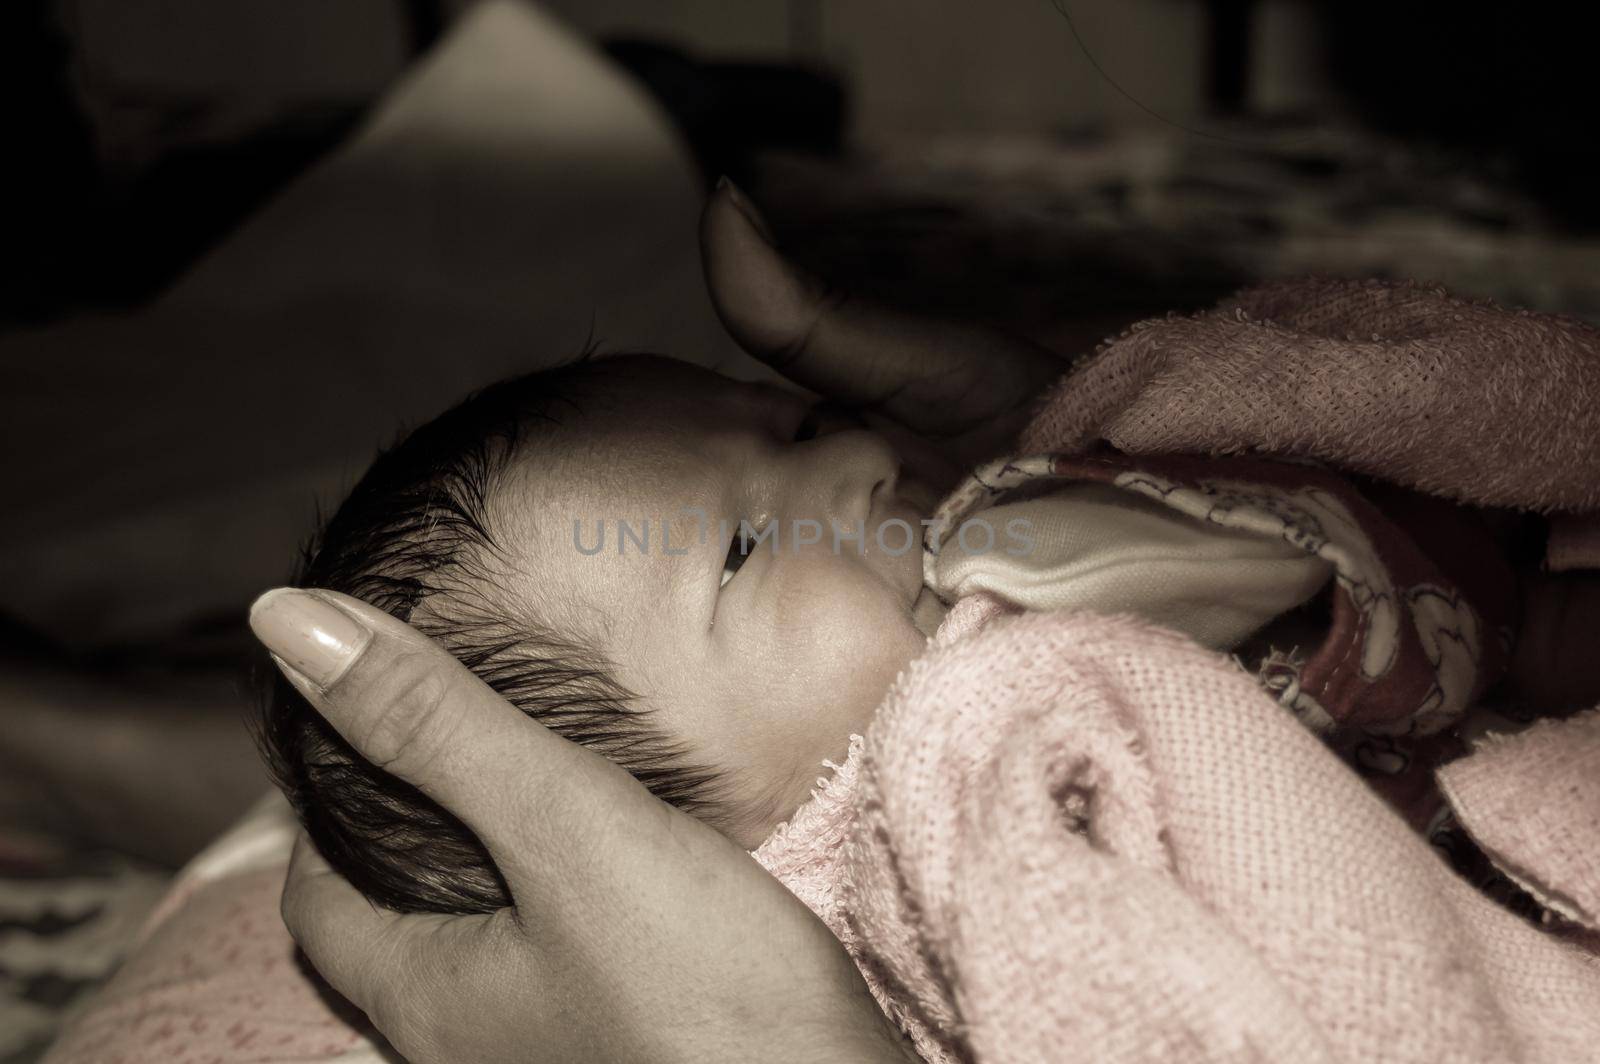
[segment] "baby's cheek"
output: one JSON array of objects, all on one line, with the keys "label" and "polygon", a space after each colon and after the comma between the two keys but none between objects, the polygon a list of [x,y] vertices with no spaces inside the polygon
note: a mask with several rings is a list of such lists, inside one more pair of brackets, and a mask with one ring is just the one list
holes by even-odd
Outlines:
[{"label": "baby's cheek", "polygon": [[890,589],[875,581],[853,578],[856,574],[835,572],[817,580],[806,595],[798,599],[786,628],[790,638],[786,640],[795,674],[811,677],[807,696],[814,702],[821,697],[828,704],[821,714],[846,739],[851,731],[862,732],[896,676],[925,646],[925,637],[919,632],[907,610]]},{"label": "baby's cheek", "polygon": [[752,815],[759,816],[786,787],[793,802],[778,802],[777,817],[782,820],[801,802],[822,772],[823,761],[843,761],[851,734],[866,733],[876,708],[901,669],[926,645],[905,608],[881,581],[851,579],[854,574],[837,566],[813,566],[802,580],[797,566],[788,569],[792,583],[782,589],[781,608],[772,623],[747,624],[738,630],[737,667],[722,675],[721,703],[737,709],[722,722],[738,735],[733,762],[749,785],[747,792],[762,798]]}]

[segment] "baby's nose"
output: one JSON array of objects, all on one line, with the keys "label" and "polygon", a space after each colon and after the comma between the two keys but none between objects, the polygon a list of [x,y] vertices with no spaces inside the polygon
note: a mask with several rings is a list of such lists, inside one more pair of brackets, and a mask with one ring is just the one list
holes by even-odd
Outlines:
[{"label": "baby's nose", "polygon": [[820,511],[820,519],[850,528],[869,519],[875,495],[882,493],[892,497],[897,485],[900,464],[898,456],[886,438],[867,430],[850,430],[832,434],[800,445],[797,456],[806,466],[805,481],[811,507]]}]

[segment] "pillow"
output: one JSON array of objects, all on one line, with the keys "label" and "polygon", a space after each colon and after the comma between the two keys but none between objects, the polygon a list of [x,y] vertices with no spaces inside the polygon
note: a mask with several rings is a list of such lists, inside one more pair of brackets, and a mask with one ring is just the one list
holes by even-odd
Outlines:
[{"label": "pillow", "polygon": [[313,527],[314,503],[337,501],[380,447],[476,386],[575,355],[591,337],[609,349],[649,349],[745,372],[755,364],[726,340],[704,291],[696,234],[703,189],[685,149],[651,99],[582,41],[533,6],[494,0],[471,9],[437,50],[404,77],[352,140],[291,185],[151,307],[135,315],[97,318],[4,338],[0,422],[18,460],[0,467],[0,491],[27,502],[0,524],[0,570],[9,612],[71,646],[148,643],[194,618],[238,617],[258,590],[284,580],[296,549]]},{"label": "pillow", "polygon": [[147,1064],[334,1061],[377,1064],[389,1058],[362,1015],[329,991],[299,957],[277,909],[296,824],[286,801],[273,791],[236,826],[188,865],[147,923],[136,950],[44,1057],[49,1064]]}]

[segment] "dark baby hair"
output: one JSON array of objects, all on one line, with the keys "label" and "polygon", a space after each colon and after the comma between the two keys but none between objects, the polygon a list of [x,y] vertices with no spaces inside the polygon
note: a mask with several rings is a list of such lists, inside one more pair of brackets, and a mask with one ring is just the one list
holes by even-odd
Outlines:
[{"label": "dark baby hair", "polygon": [[[656,728],[647,710],[614,678],[609,662],[573,633],[558,631],[500,592],[497,581],[505,554],[490,502],[510,466],[540,435],[561,425],[557,409],[581,414],[571,389],[582,391],[605,363],[584,359],[494,385],[470,397],[381,454],[308,546],[292,584],[340,591],[382,608],[440,642],[486,683],[518,708],[565,737],[592,747],[633,774],[658,797],[704,817],[714,810],[714,774],[691,763],[682,747]],[[489,912],[511,904],[506,887],[481,843],[462,823],[414,788],[369,763],[336,733],[304,697],[271,668],[273,680],[256,723],[257,740],[271,771],[317,847],[330,864],[371,900],[399,912]]]}]

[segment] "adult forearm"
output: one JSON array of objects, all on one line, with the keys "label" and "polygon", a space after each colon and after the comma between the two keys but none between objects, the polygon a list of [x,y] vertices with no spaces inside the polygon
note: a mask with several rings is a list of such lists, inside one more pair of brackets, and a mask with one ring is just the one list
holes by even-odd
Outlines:
[{"label": "adult forearm", "polygon": [[26,829],[76,837],[170,865],[180,864],[235,819],[269,785],[242,718],[243,699],[230,675],[170,683],[86,677],[61,671],[10,666],[0,672],[0,703],[6,720],[0,730],[0,820]]}]

